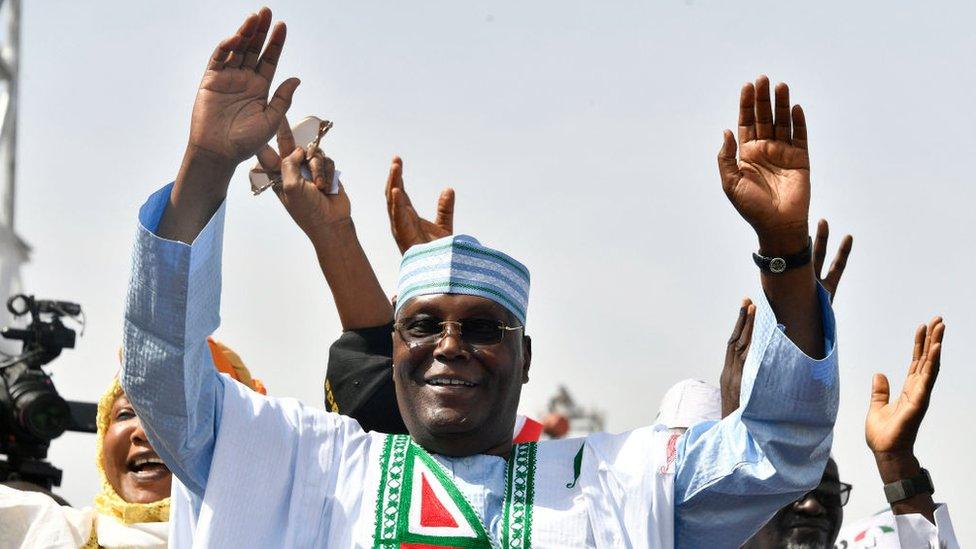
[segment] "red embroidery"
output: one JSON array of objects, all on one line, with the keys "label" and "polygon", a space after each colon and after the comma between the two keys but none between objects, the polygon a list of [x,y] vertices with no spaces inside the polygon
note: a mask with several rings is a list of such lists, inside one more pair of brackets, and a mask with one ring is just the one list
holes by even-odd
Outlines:
[{"label": "red embroidery", "polygon": [[868,531],[869,530],[865,530],[855,536],[854,541],[860,541],[865,538]]},{"label": "red embroidery", "polygon": [[676,458],[677,446],[677,442],[681,435],[682,434],[672,434],[667,445],[666,462],[660,469],[660,474],[665,474],[669,472]]},{"label": "red embroidery", "polygon": [[421,497],[421,503],[420,524],[425,527],[444,527],[457,528],[458,524],[445,507],[439,500],[428,482],[425,475],[421,473],[422,486]]}]

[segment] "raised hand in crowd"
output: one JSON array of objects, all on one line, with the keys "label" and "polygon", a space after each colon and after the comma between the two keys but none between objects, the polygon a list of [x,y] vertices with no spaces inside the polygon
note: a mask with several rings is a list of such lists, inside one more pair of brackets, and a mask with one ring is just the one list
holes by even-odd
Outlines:
[{"label": "raised hand in crowd", "polygon": [[[327,194],[336,170],[335,163],[320,148],[316,148],[311,159],[306,158],[305,144],[297,144],[287,118],[283,118],[277,130],[278,152],[265,143],[257,153],[258,162],[265,173],[280,174],[281,184],[271,186],[281,202],[297,225],[315,242],[317,238],[325,238],[340,224],[351,224],[351,208],[349,199],[340,181],[337,194]],[[301,166],[307,162],[312,180],[305,179],[301,171]]]},{"label": "raised hand in crowd", "polygon": [[813,245],[813,256],[815,273],[820,283],[830,294],[832,302],[836,294],[838,286],[847,264],[848,258],[853,248],[853,237],[849,234],[843,237],[837,252],[826,276],[822,275],[829,235],[829,226],[826,219],[819,219],[816,236]]},{"label": "raised hand in crowd", "polygon": [[386,187],[386,197],[388,214],[394,238],[402,255],[413,245],[425,243],[453,234],[453,219],[455,195],[453,188],[446,188],[441,192],[437,205],[437,212],[434,222],[421,218],[415,209],[404,187],[403,176],[403,163],[399,156],[395,156],[392,161]]},{"label": "raised hand in crowd", "polygon": [[210,58],[196,97],[192,113],[190,135],[183,161],[167,207],[157,231],[159,236],[188,243],[192,241],[224,200],[230,179],[237,165],[257,152],[274,134],[289,107],[299,82],[298,78],[289,78],[280,84],[269,100],[270,88],[286,37],[286,25],[280,21],[271,29],[271,10],[263,7],[258,13],[248,16],[234,35],[221,41]]},{"label": "raised hand in crowd", "polygon": [[[886,375],[876,373],[873,378],[871,399],[865,427],[866,442],[874,455],[883,483],[887,484],[916,477],[923,473],[914,451],[914,446],[919,429],[929,405],[932,392],[940,369],[941,347],[945,326],[941,318],[935,317],[926,325],[920,325],[915,334],[912,358],[901,392],[894,400],[890,400],[890,386]],[[934,523],[935,504],[930,493],[923,493],[891,504],[895,515],[919,513]]]},{"label": "raised hand in crowd", "polygon": [[[335,163],[317,147],[313,147],[312,158],[307,158],[306,143],[297,144],[287,119],[283,117],[277,131],[278,152],[265,143],[256,155],[261,166],[268,174],[280,174],[281,183],[271,187],[292,218],[312,242],[322,272],[332,293],[343,329],[348,330],[386,324],[392,317],[392,309],[358,239],[352,218],[350,201],[340,181],[337,194],[328,194],[336,170]],[[301,167],[307,160],[311,181],[302,176]]]},{"label": "raised hand in crowd", "polygon": [[[723,145],[717,157],[723,188],[731,203],[756,232],[759,243],[759,253],[766,258],[790,258],[808,252],[809,240],[808,216],[810,197],[810,163],[807,148],[807,128],[802,108],[798,105],[790,107],[789,87],[782,82],[775,88],[775,116],[770,98],[768,77],[760,76],[755,82],[744,85],[740,94],[738,159],[736,140],[731,131],[725,129]],[[823,356],[823,329],[812,264],[801,261],[794,267],[778,272],[764,271],[761,277],[763,288],[779,323],[785,326],[789,338],[807,355],[817,358]]]},{"label": "raised hand in crowd", "polygon": [[[727,344],[724,366],[720,378],[720,385],[722,401],[722,417],[726,417],[739,407],[742,372],[750,346],[755,317],[756,307],[749,298],[745,298],[740,306],[739,315]],[[847,261],[853,247],[853,236],[847,235],[843,238],[826,277],[821,276],[829,237],[829,225],[825,219],[819,219],[817,234],[813,246],[814,267],[817,278],[833,299],[847,265]]]},{"label": "raised hand in crowd", "polygon": [[743,299],[733,331],[728,341],[723,369],[720,376],[721,412],[723,419],[739,408],[741,381],[744,365],[750,346],[755,321],[756,307],[748,297]]}]

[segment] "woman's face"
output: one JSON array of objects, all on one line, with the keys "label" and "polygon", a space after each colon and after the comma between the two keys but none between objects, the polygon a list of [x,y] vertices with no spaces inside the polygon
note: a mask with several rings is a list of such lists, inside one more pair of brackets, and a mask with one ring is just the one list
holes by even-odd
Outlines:
[{"label": "woman's face", "polygon": [[104,436],[103,447],[103,466],[110,483],[118,495],[124,500],[131,503],[151,503],[169,496],[170,492],[172,475],[149,443],[140,421],[124,393],[116,399],[111,410],[109,424]]}]

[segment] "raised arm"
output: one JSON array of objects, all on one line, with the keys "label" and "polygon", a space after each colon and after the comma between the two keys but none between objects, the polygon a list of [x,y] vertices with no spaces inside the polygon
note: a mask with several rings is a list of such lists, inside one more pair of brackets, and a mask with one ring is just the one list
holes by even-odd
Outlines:
[{"label": "raised arm", "polygon": [[341,182],[337,194],[327,194],[335,171],[335,162],[319,150],[309,161],[313,181],[306,180],[302,175],[300,167],[306,156],[306,143],[296,143],[287,121],[283,119],[277,133],[278,152],[265,144],[257,156],[265,172],[281,173],[282,183],[272,188],[294,221],[310,240],[315,250],[319,265],[332,294],[343,330],[347,331],[384,325],[392,320],[392,308],[359,241],[351,214],[350,201]]},{"label": "raised arm", "polygon": [[[723,188],[731,203],[756,232],[760,253],[768,262],[760,277],[763,290],[755,301],[754,328],[746,330],[752,310],[747,302],[729,359],[739,360],[748,346],[741,376],[740,405],[719,423],[701,423],[689,429],[679,444],[675,468],[675,538],[677,547],[729,546],[743,542],[778,509],[817,485],[829,454],[838,402],[837,365],[833,316],[828,292],[819,285],[813,268],[808,227],[810,188],[805,119],[799,106],[791,108],[786,84],[777,85],[775,112],[769,98],[769,80],[762,75],[754,84],[745,84],[740,95],[739,120],[740,151],[736,159],[736,140],[727,129],[718,161]],[[726,385],[735,377],[726,374]]]},{"label": "raised arm", "polygon": [[[739,155],[736,159],[737,144],[731,131],[726,129],[718,161],[723,188],[732,205],[754,229],[759,243],[759,252],[762,256],[784,258],[809,251],[808,213],[810,198],[810,166],[807,148],[807,128],[802,108],[798,104],[790,108],[789,87],[781,82],[775,89],[775,117],[770,99],[768,78],[760,75],[755,84],[748,83],[741,89],[739,115]],[[762,286],[779,323],[783,325],[789,338],[807,355],[818,358],[823,356],[823,331],[816,291],[816,280],[812,263],[808,262],[777,274],[763,270],[761,276]]]},{"label": "raised arm", "polygon": [[152,444],[176,476],[196,495],[204,493],[223,407],[224,386],[215,370],[206,339],[219,325],[223,201],[230,177],[238,163],[255,153],[273,134],[288,107],[299,80],[286,79],[269,100],[270,85],[286,36],[282,22],[271,29],[271,11],[266,8],[248,17],[235,34],[219,44],[208,64],[193,109],[189,143],[176,181],[152,195],[141,210],[125,313],[122,384],[143,423]]},{"label": "raised arm", "polygon": [[[284,22],[278,22],[270,32],[271,11],[264,7],[259,13],[249,16],[234,35],[222,41],[212,55],[199,88],[192,112],[189,142],[174,186],[156,233],[160,237],[190,244],[206,225],[225,198],[230,179],[238,164],[254,155],[274,134],[291,103],[292,97],[300,82],[297,78],[289,78],[280,84],[269,101],[270,86],[285,42],[286,28]],[[267,37],[269,43],[261,51]]]},{"label": "raised arm", "polygon": [[[756,307],[748,297],[742,301],[737,320],[727,344],[724,366],[720,378],[723,418],[739,408],[742,372],[750,346],[755,317]],[[829,224],[824,218],[818,222],[817,234],[813,244],[814,269],[819,282],[830,295],[831,303],[835,297],[853,245],[853,236],[847,235],[843,238],[826,276],[823,275],[823,268],[829,237]]]},{"label": "raised arm", "polygon": [[[915,334],[912,358],[901,392],[892,402],[890,395],[890,386],[887,377],[879,373],[874,376],[870,403],[865,430],[866,441],[874,456],[883,484],[889,484],[922,476],[922,469],[914,448],[917,435],[929,405],[941,363],[941,345],[945,327],[941,318],[936,317],[927,325],[920,325]],[[923,491],[914,495],[891,502],[902,547],[931,546],[958,547],[945,505],[935,505],[931,492]]]}]

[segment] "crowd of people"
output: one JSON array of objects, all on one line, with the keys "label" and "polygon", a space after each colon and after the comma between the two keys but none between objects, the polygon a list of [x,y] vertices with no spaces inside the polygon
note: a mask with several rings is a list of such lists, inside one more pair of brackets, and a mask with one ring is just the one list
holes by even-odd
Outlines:
[{"label": "crowd of people", "polygon": [[[236,33],[220,42],[210,58],[194,104],[187,149],[175,181],[154,192],[140,209],[126,307],[120,372],[98,404],[97,463],[103,486],[92,507],[76,509],[22,485],[0,487],[0,547],[506,547],[787,548],[958,547],[946,505],[934,503],[932,478],[915,456],[914,447],[938,375],[945,325],[939,316],[918,327],[902,389],[893,397],[887,377],[875,374],[864,433],[892,508],[864,525],[842,529],[843,508],[852,492],[831,452],[838,402],[838,352],[832,304],[854,243],[847,235],[824,276],[829,227],[823,219],[809,238],[810,165],[804,109],[790,103],[789,88],[761,76],[741,89],[737,136],[727,130],[717,159],[722,188],[731,204],[756,233],[759,250],[753,254],[763,291],[741,303],[717,386],[694,380],[679,381],[669,393],[654,424],[620,434],[594,433],[578,438],[547,437],[541,424],[517,413],[522,386],[528,382],[533,348],[526,326],[531,275],[524,262],[453,229],[455,190],[441,193],[433,222],[420,216],[405,189],[403,160],[394,156],[386,185],[387,216],[402,257],[395,298],[386,296],[359,240],[335,162],[320,147],[325,121],[313,141],[296,140],[286,115],[300,80],[289,77],[270,92],[287,33],[266,8],[247,17]],[[231,350],[211,338],[218,327],[225,192],[237,165],[250,160],[315,249],[322,275],[332,295],[344,331],[330,349],[321,409],[268,393]]]}]

